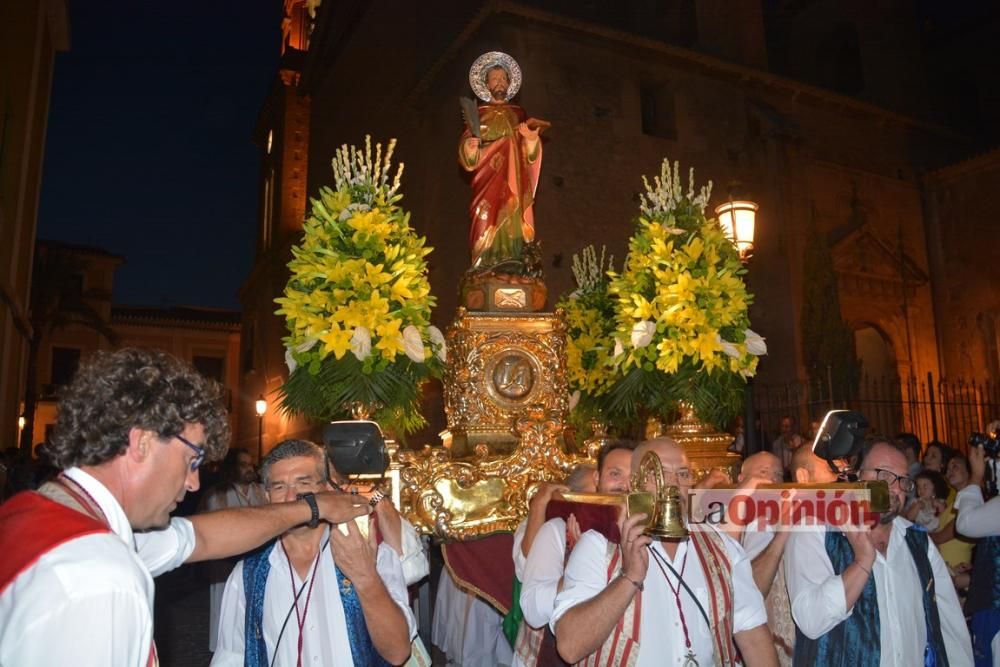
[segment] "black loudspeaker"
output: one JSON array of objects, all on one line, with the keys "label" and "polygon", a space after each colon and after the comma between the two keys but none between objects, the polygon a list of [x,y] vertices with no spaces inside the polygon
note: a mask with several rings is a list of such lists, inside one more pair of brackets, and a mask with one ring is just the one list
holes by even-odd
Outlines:
[{"label": "black loudspeaker", "polygon": [[389,465],[384,437],[377,423],[370,421],[336,421],[325,425],[323,431],[323,443],[329,460],[340,475],[346,476],[364,474],[383,474]]},{"label": "black loudspeaker", "polygon": [[840,460],[845,460],[850,463],[862,451],[865,435],[869,425],[865,417],[859,412],[847,410],[834,410],[827,413],[823,420],[812,446],[815,454],[831,463]]}]

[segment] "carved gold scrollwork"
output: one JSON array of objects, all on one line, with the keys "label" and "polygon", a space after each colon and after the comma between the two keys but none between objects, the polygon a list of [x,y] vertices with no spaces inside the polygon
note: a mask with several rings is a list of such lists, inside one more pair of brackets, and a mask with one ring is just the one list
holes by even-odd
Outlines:
[{"label": "carved gold scrollwork", "polygon": [[527,494],[532,485],[540,481],[562,480],[575,465],[590,460],[568,454],[564,450],[559,437],[564,427],[560,418],[542,405],[532,405],[516,423],[519,441],[515,451],[507,456],[482,458],[475,461],[451,460],[445,449],[427,447],[421,452],[400,452],[403,511],[418,530],[446,539],[468,539],[500,531],[513,531],[527,511]]}]

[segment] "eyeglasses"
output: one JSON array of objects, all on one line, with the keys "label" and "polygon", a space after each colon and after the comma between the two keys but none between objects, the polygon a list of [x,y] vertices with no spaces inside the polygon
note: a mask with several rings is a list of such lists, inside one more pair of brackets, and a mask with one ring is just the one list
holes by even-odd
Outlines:
[{"label": "eyeglasses", "polygon": [[891,487],[895,482],[904,493],[911,493],[915,487],[915,482],[912,478],[905,476],[896,474],[888,470],[879,468],[873,469],[864,469],[860,472],[875,472],[877,481],[884,481]]},{"label": "eyeglasses", "polygon": [[290,487],[296,494],[301,493],[306,493],[315,491],[322,485],[321,481],[302,479],[288,484],[281,482],[274,482],[267,485],[267,493],[279,496],[285,494]]},{"label": "eyeglasses", "polygon": [[195,458],[190,461],[190,470],[193,472],[198,470],[204,462],[206,457],[206,449],[195,444],[180,435],[173,436],[195,452]]},{"label": "eyeglasses", "polygon": [[669,479],[675,479],[676,481],[686,483],[692,481],[692,474],[691,470],[686,468],[675,471],[662,470],[664,482],[665,482]]}]

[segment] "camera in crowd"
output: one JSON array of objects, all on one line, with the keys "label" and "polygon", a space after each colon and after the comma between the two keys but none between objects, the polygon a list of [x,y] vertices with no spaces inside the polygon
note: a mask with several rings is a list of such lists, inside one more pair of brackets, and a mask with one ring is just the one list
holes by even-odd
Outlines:
[{"label": "camera in crowd", "polygon": [[986,434],[984,433],[975,432],[970,435],[968,443],[972,447],[977,447],[982,446],[987,457],[994,458],[1000,457],[1000,436],[995,433]]},{"label": "camera in crowd", "polygon": [[832,410],[826,414],[815,437],[812,448],[815,455],[827,461],[831,469],[839,475],[851,475],[857,471],[858,461],[863,448],[869,423],[861,412],[847,410]]}]

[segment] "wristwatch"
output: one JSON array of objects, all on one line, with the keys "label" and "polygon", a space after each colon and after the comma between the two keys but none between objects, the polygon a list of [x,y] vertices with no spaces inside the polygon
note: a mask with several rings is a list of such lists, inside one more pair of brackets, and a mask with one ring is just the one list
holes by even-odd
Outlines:
[{"label": "wristwatch", "polygon": [[320,515],[318,505],[314,493],[310,492],[297,494],[297,500],[305,500],[310,507],[312,516],[310,520],[307,524],[309,528],[315,528],[318,526]]}]

